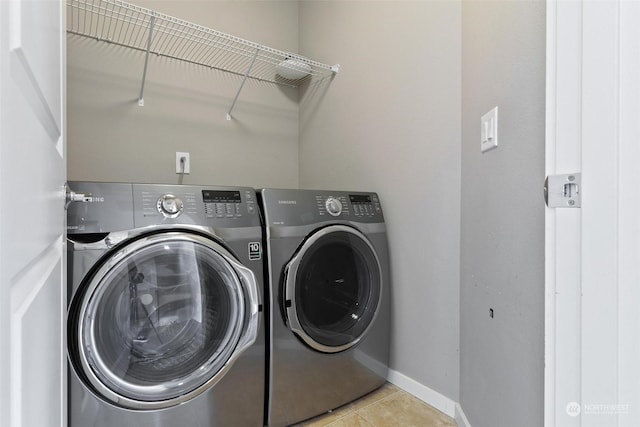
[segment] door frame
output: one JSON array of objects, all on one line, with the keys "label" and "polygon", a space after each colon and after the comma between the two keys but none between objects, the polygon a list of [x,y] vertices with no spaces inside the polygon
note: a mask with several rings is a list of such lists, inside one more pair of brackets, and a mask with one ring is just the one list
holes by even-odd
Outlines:
[{"label": "door frame", "polygon": [[636,361],[640,359],[639,315],[640,251],[640,170],[640,120],[640,30],[636,24],[640,19],[640,2],[619,0],[579,1],[547,0],[547,15],[546,174],[582,173],[582,209],[546,209],[545,256],[545,426],[624,426],[640,424],[640,369]]},{"label": "door frame", "polygon": [[[555,426],[563,403],[579,400],[580,377],[579,373],[580,329],[580,243],[581,209],[545,209],[545,426]],[[545,175],[581,172],[580,153],[580,132],[581,50],[574,47],[580,43],[582,27],[579,15],[581,7],[578,3],[565,3],[554,0],[548,0],[547,5],[546,78]]]}]

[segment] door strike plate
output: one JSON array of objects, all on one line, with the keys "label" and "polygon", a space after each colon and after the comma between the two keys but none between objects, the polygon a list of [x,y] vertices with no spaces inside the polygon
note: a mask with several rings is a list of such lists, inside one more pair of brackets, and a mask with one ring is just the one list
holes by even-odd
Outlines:
[{"label": "door strike plate", "polygon": [[581,173],[568,174],[548,175],[545,181],[544,192],[545,202],[548,207],[553,208],[577,208],[581,207]]}]

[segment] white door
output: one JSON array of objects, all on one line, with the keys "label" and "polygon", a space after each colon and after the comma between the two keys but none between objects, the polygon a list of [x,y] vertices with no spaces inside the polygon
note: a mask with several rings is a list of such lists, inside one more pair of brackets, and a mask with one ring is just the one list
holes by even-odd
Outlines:
[{"label": "white door", "polygon": [[0,201],[0,329],[0,426],[33,427],[61,426],[66,424],[66,361],[64,341],[65,284],[64,277],[64,184],[66,175],[64,133],[64,67],[65,63],[64,4],[58,0],[0,0]]},{"label": "white door", "polygon": [[547,426],[640,426],[640,72],[640,2],[623,0],[585,1],[549,0],[548,5],[547,36],[547,174],[582,172],[582,207],[578,209],[546,209],[546,328],[545,421]]}]

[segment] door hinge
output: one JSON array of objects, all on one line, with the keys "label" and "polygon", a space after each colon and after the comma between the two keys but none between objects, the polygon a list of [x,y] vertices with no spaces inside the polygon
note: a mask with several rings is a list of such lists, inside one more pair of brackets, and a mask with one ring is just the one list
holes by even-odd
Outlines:
[{"label": "door hinge", "polygon": [[571,174],[566,174],[550,175],[546,177],[544,187],[544,196],[546,205],[551,208],[581,208],[581,173],[573,173]]},{"label": "door hinge", "polygon": [[65,184],[66,192],[66,198],[65,209],[67,209],[70,203],[75,202],[92,202],[92,197],[91,193],[77,193],[72,190],[71,189],[68,184]]}]

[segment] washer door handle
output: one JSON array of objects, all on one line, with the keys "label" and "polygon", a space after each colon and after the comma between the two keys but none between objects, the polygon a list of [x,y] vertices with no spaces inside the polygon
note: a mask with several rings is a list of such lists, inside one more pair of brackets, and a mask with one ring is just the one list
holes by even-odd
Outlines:
[{"label": "washer door handle", "polygon": [[253,271],[232,259],[227,258],[227,260],[238,274],[249,299],[249,316],[247,328],[240,338],[237,347],[236,356],[243,352],[247,348],[253,344],[257,338],[258,334],[260,306],[261,304],[257,287],[257,281]]}]

